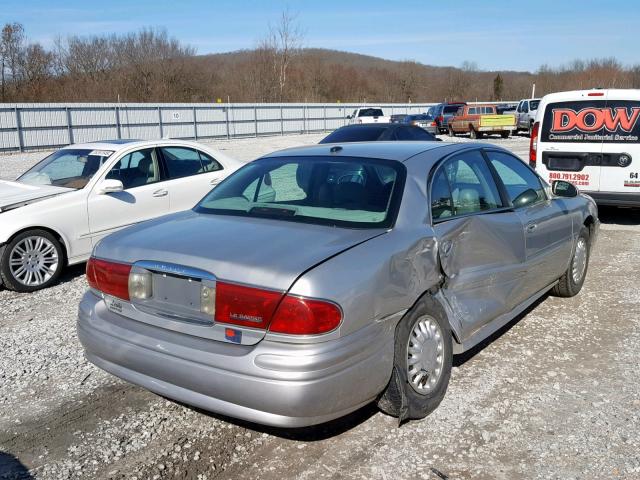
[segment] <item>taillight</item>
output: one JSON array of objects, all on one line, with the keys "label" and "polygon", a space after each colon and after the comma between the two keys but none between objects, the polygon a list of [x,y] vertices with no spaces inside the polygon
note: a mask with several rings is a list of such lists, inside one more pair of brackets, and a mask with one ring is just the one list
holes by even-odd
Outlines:
[{"label": "taillight", "polygon": [[326,301],[301,297],[278,292],[240,285],[231,284],[219,281],[216,285],[215,292],[215,321],[220,323],[261,329],[276,333],[296,335],[310,335],[326,333],[335,329],[342,320],[342,311],[336,304]]},{"label": "taillight", "polygon": [[338,327],[342,319],[342,313],[340,309],[336,304],[322,300],[308,299],[292,295],[286,295],[281,302],[269,327],[269,332],[298,335],[310,335],[326,333],[331,331]]},{"label": "taillight", "polygon": [[93,288],[102,292],[128,301],[130,299],[129,294],[129,275],[131,271],[131,265],[107,261],[92,257],[88,260],[86,271],[88,283]]},{"label": "taillight", "polygon": [[431,126],[437,126],[436,122],[435,121],[431,123]]},{"label": "taillight", "polygon": [[529,162],[532,167],[534,167],[536,163],[537,151],[538,142],[539,128],[540,125],[539,122],[535,122],[533,126],[530,139],[530,143]]},{"label": "taillight", "polygon": [[411,121],[411,125],[416,126],[418,125],[418,122],[416,121]]},{"label": "taillight", "polygon": [[216,322],[262,329],[266,329],[283,294],[278,292],[221,282],[216,282],[215,317]]}]

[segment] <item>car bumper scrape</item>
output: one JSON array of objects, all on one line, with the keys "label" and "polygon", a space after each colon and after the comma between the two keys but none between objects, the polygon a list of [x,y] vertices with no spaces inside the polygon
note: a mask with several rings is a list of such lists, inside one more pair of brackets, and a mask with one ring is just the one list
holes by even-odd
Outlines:
[{"label": "car bumper scrape", "polygon": [[288,344],[265,340],[254,346],[237,345],[199,338],[138,322],[109,311],[102,300],[91,293],[86,293],[80,305],[78,320],[78,336],[85,349],[87,359],[99,367],[123,379],[163,396],[213,412],[258,423],[281,427],[298,427],[322,423],[344,415],[372,401],[388,382],[393,362],[393,335],[387,332],[391,325],[375,323],[352,334],[335,340],[314,344]]}]

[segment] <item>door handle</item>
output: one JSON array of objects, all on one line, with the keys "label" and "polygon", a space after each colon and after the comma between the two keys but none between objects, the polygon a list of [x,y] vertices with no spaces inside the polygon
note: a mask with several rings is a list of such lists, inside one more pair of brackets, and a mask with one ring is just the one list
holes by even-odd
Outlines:
[{"label": "door handle", "polygon": [[533,223],[529,223],[526,227],[527,232],[532,232],[536,230],[537,226],[537,224]]},{"label": "door handle", "polygon": [[223,180],[219,178],[215,178],[210,181],[210,185],[212,185],[214,186],[218,184]]},{"label": "door handle", "polygon": [[156,190],[153,194],[152,193],[153,197],[163,197],[167,195],[168,193],[169,192],[165,189]]}]

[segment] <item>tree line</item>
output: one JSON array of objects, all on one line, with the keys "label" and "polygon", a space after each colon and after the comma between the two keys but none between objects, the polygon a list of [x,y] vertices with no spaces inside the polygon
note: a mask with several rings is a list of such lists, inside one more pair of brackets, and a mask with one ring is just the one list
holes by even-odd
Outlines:
[{"label": "tree line", "polygon": [[2,29],[0,39],[0,102],[194,102],[426,102],[468,100],[515,100],[530,96],[533,82],[538,96],[557,91],[597,87],[640,88],[640,65],[624,66],[614,58],[577,60],[560,67],[541,66],[536,72],[482,71],[474,62],[465,62],[459,67],[435,67],[411,61],[394,61],[346,52],[303,47],[304,35],[294,16],[285,11],[277,24],[269,27],[268,32],[253,49],[221,54],[197,55],[194,48],[170,36],[165,30],[148,28],[128,34],[57,38],[50,49],[28,39],[21,23],[7,23]]}]

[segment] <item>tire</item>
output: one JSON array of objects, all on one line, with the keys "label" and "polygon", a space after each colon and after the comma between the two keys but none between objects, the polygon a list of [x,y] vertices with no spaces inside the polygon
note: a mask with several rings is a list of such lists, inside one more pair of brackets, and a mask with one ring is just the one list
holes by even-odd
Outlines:
[{"label": "tire", "polygon": [[[411,419],[422,419],[435,410],[445,396],[451,374],[452,358],[452,340],[450,327],[441,305],[429,295],[424,295],[404,317],[398,324],[395,331],[394,364],[390,381],[378,400],[378,407],[384,412],[399,419],[399,423]],[[409,347],[416,348],[421,342],[416,335],[414,329],[420,331],[423,336],[422,347],[431,346],[426,355],[414,354],[410,357]],[[428,380],[429,376],[417,376],[432,367],[434,368],[433,373],[439,375],[432,385]],[[425,338],[423,331],[434,335],[429,338]],[[410,358],[416,359],[410,366]],[[439,337],[434,333],[439,333]]]},{"label": "tire", "polygon": [[503,131],[501,132],[501,136],[504,140],[505,139],[509,138],[511,132],[509,131]]},{"label": "tire", "polygon": [[38,229],[23,231],[0,249],[0,277],[5,287],[18,292],[31,292],[48,287],[56,282],[59,277],[65,263],[64,249],[57,238],[47,231]]},{"label": "tire", "polygon": [[450,125],[448,128],[448,135],[455,138],[456,134],[452,127]]},{"label": "tire", "polygon": [[531,137],[533,128],[533,122],[531,122],[529,123],[528,134],[529,138]]},{"label": "tire", "polygon": [[568,268],[551,291],[552,295],[560,297],[573,297],[579,293],[584,283],[586,277],[590,255],[590,233],[587,227],[583,226],[579,234],[571,261]]},{"label": "tire", "polygon": [[469,132],[470,130],[470,138],[475,140],[476,139],[480,139],[482,138],[482,134],[481,132],[477,132],[473,127],[470,127]]}]

